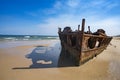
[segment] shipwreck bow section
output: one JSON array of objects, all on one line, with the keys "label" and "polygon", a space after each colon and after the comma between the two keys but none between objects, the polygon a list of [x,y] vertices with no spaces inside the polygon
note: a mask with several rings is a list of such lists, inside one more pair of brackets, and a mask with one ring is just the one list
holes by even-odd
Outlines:
[{"label": "shipwreck bow section", "polygon": [[63,54],[68,56],[65,58],[69,57],[72,58],[72,59],[75,63],[76,66],[80,66],[78,65],[82,64],[96,56],[106,49],[106,48],[112,39],[113,38],[106,35],[104,30],[103,29],[99,29],[95,32],[93,34],[90,30],[90,26],[88,26],[88,31],[86,32],[84,31],[85,25],[85,19],[82,19],[82,23],[81,30],[79,29],[80,27],[80,25],[78,25],[78,29],[76,31],[72,31],[70,27],[65,27],[62,31],[60,27],[58,30],[59,38],[60,39],[62,48],[61,51],[65,53]]}]

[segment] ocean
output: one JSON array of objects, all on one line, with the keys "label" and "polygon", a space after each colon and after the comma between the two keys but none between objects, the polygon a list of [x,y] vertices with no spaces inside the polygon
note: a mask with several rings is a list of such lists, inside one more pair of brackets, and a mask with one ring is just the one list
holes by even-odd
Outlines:
[{"label": "ocean", "polygon": [[58,36],[54,36],[42,35],[0,35],[0,41],[22,41],[35,40],[47,40],[54,39],[58,39]]},{"label": "ocean", "polygon": [[44,35],[46,36],[42,35],[0,35],[0,48],[7,48],[19,46],[30,45],[46,44],[48,44],[54,41],[55,43],[57,39],[58,42],[59,38],[58,36],[52,36]]}]

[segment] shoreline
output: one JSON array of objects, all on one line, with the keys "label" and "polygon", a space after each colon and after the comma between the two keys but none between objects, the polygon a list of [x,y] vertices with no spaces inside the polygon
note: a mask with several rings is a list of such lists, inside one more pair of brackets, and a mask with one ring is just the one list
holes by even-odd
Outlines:
[{"label": "shoreline", "polygon": [[39,45],[49,44],[53,44],[57,42],[58,42],[60,41],[56,39],[54,40],[34,40],[28,41],[30,40],[26,41],[0,41],[0,48],[9,48],[13,47],[22,46],[32,45],[36,45],[41,44]]},{"label": "shoreline", "polygon": [[[0,48],[0,62],[1,64],[0,69],[1,71],[0,76],[0,80],[9,80],[7,79],[18,80],[20,79],[25,80],[34,80],[32,79],[41,80],[55,80],[53,79],[61,80],[99,80],[119,80],[120,78],[119,76],[120,72],[120,51],[120,40],[113,39],[111,42],[112,45],[109,45],[105,51],[104,51],[96,57],[82,65],[78,67],[60,67],[56,67],[56,65],[52,66],[46,66],[46,64],[51,64],[51,62],[45,63],[45,61],[39,61],[37,62],[42,63],[42,66],[37,64],[38,67],[35,66],[37,65],[33,65],[32,60],[25,57],[25,55],[30,54],[37,51],[38,54],[40,49],[41,51],[41,46],[45,46],[49,52],[48,54],[52,54],[46,57],[53,57],[51,58],[56,59],[52,61],[56,61],[59,54],[57,51],[59,50],[59,44],[55,44],[59,42],[59,40],[55,40],[51,41],[47,40],[48,41],[44,40],[38,44],[38,42],[30,43],[29,45],[23,44],[16,46],[9,47],[5,48]],[[59,76],[59,79],[58,78]]]}]

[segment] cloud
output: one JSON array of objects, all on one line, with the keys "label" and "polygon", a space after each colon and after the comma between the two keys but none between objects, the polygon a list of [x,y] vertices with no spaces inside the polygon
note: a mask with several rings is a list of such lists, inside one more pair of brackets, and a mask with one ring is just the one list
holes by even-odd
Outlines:
[{"label": "cloud", "polygon": [[100,19],[102,18],[96,19],[95,19],[89,22],[89,26],[90,24],[91,26],[94,31],[99,28],[101,28],[105,30],[108,35],[115,35],[120,34],[119,29],[120,31],[120,25],[119,20],[120,22],[120,16],[115,16],[113,17],[104,18]]},{"label": "cloud", "polygon": [[68,0],[66,3],[69,7],[74,8],[78,7],[80,2],[80,0]]},{"label": "cloud", "polygon": [[54,9],[59,9],[63,6],[62,2],[58,1],[56,1],[56,2],[53,6]]},{"label": "cloud", "polygon": [[63,7],[64,6],[61,1],[60,2],[59,0],[55,2],[52,7],[44,9],[43,12],[44,13],[48,15],[54,14],[58,14],[59,12]]},{"label": "cloud", "polygon": [[[53,12],[51,11],[51,13],[55,12],[56,13],[53,13],[58,15],[54,17],[53,16],[49,17],[44,20],[44,23],[41,23],[37,25],[41,30],[41,34],[55,34],[53,35],[57,34],[57,30],[59,26],[60,27],[64,28],[66,26],[71,26],[73,30],[77,29],[77,27],[80,23],[81,26],[81,19],[84,18],[86,19],[86,29],[84,30],[87,30],[87,26],[91,26],[91,31],[93,32],[100,28],[101,28],[105,29],[107,34],[110,35],[115,35],[119,34],[120,26],[119,28],[120,24],[119,22],[120,20],[120,16],[115,15],[109,16],[107,15],[110,14],[106,12],[109,12],[107,11],[112,9],[117,6],[119,5],[117,3],[106,0],[102,0],[98,1],[95,0],[87,2],[83,2],[82,0],[67,0],[63,2],[61,1],[56,1],[56,2],[53,6],[53,7],[47,10],[53,10]],[[57,12],[62,11],[59,13]]]},{"label": "cloud", "polygon": [[33,12],[27,12],[27,14],[32,16],[35,17],[40,15],[41,14],[44,16],[48,16],[46,17],[56,15],[58,16],[64,14],[72,14],[77,15],[75,14],[79,15],[78,14],[83,16],[86,15],[90,14],[94,15],[92,14],[96,15],[107,14],[107,12],[113,9],[119,5],[118,2],[107,0],[98,0],[100,1],[94,0],[86,0],[88,1],[80,0],[56,0],[52,6],[51,7],[47,7],[41,10],[42,9],[39,9]]},{"label": "cloud", "polygon": [[78,8],[80,1],[78,0],[56,0],[56,1],[53,5],[52,7],[45,9],[42,11],[46,14],[50,14],[48,15],[54,14],[58,14],[56,15],[63,14],[70,13],[74,12],[74,9]]},{"label": "cloud", "polygon": [[107,9],[109,9],[109,10],[118,6],[118,3],[109,3],[111,4],[107,5]]},{"label": "cloud", "polygon": [[[41,34],[45,34],[43,33],[50,34],[55,34],[53,35],[57,34],[57,31],[58,27],[61,27],[62,29],[66,26],[71,26],[73,30],[76,30],[78,25],[80,24],[81,26],[81,23],[82,17],[74,15],[61,15],[61,16],[54,18],[50,18],[45,21],[45,23],[37,25],[41,30],[42,31]],[[87,26],[91,26],[91,31],[94,32],[98,29],[102,28],[103,29],[105,30],[107,34],[111,36],[112,35],[117,35],[119,33],[120,27],[119,28],[120,24],[119,22],[120,20],[120,16],[116,17],[106,18],[97,18],[93,16],[94,17],[90,17],[86,18],[85,30],[87,31]]]},{"label": "cloud", "polygon": [[[4,17],[2,14],[0,17],[0,24],[3,25],[2,28],[5,29],[5,27],[4,26],[10,26],[11,23],[11,26],[15,31],[14,27],[20,27],[20,29],[16,29],[16,33],[19,30],[21,30],[21,32],[27,33],[27,30],[26,32],[23,30],[21,29],[24,29],[25,26],[28,31],[28,34],[41,34],[52,35],[56,35],[57,33],[57,28],[60,27],[64,28],[66,26],[71,26],[73,30],[77,29],[78,24],[82,25],[81,24],[81,19],[84,18],[86,19],[86,29],[84,30],[87,30],[87,26],[90,25],[91,27],[91,31],[93,32],[97,30],[98,28],[102,28],[105,29],[108,35],[115,35],[120,34],[119,29],[120,31],[120,22],[119,24],[120,19],[119,0],[54,0],[50,2],[52,3],[47,2],[48,6],[43,6],[41,5],[34,9],[34,7],[33,6],[33,10],[29,9],[26,11],[24,13],[25,16],[14,15],[13,17]],[[31,28],[31,29],[29,28],[30,26]],[[6,32],[8,32],[7,30]],[[5,30],[4,31],[5,33]]]}]

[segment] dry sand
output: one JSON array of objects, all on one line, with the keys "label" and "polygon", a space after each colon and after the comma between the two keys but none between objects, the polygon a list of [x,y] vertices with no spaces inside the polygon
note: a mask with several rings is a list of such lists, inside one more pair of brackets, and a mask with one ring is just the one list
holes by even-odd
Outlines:
[{"label": "dry sand", "polygon": [[[109,45],[107,49],[99,55],[93,59],[82,65],[78,67],[57,67],[39,68],[30,68],[30,66],[32,63],[31,59],[24,58],[26,57],[24,56],[30,53],[35,49],[35,45],[27,45],[14,47],[4,48],[0,48],[0,80],[120,80],[120,44],[120,40],[116,39],[114,39],[111,41],[112,45]],[[44,46],[49,46],[49,44],[45,45],[41,44]],[[38,46],[40,46],[39,44]]]}]

